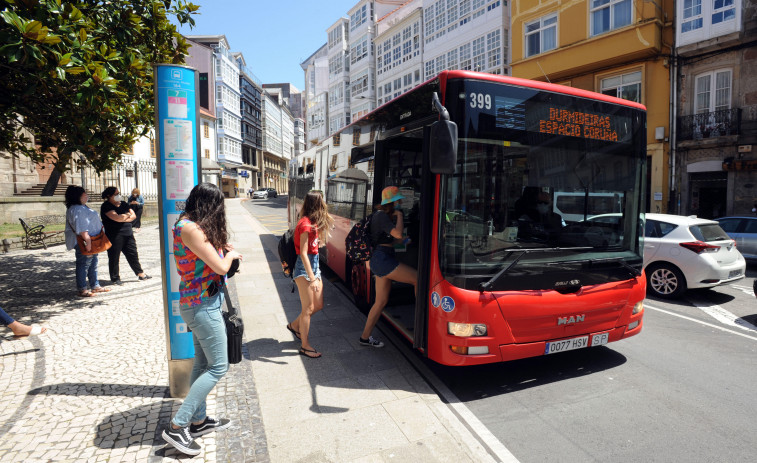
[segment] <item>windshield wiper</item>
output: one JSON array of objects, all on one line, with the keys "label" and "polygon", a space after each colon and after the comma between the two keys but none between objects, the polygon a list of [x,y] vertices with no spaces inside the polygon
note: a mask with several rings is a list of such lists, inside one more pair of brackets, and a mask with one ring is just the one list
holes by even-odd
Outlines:
[{"label": "windshield wiper", "polygon": [[611,257],[613,258],[595,259],[590,259],[588,262],[592,265],[602,263],[619,263],[623,267],[629,271],[632,275],[637,277],[641,276],[642,272],[638,269],[632,266],[622,257]]},{"label": "windshield wiper", "polygon": [[554,252],[561,251],[581,251],[595,249],[589,246],[590,247],[578,247],[564,248],[560,247],[550,248],[541,248],[525,249],[513,248],[502,251],[513,252],[521,252],[521,254],[514,259],[509,265],[505,267],[487,281],[479,284],[479,292],[490,291],[493,285],[497,282],[512,268],[516,265],[519,260],[527,254],[532,253]]}]

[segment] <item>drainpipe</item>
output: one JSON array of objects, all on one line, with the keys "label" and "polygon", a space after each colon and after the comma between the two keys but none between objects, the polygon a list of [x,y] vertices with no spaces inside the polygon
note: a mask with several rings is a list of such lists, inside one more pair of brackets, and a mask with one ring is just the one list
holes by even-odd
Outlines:
[{"label": "drainpipe", "polygon": [[[674,213],[680,215],[680,191],[677,191],[676,174],[676,157],[677,119],[678,69],[678,58],[676,46],[676,34],[677,30],[674,29],[672,37],[670,72],[671,91],[670,104],[670,135],[669,139],[670,147],[669,165],[670,177],[670,189],[671,193],[676,192],[673,199]],[[675,3],[674,8],[672,24],[676,27],[675,14]]]}]

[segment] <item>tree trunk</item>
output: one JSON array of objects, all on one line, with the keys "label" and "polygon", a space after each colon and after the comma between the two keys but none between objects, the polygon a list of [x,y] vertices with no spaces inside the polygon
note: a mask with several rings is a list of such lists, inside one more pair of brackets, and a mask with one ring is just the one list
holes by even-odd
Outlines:
[{"label": "tree trunk", "polygon": [[59,182],[61,176],[61,172],[54,168],[42,192],[41,196],[53,196]]}]

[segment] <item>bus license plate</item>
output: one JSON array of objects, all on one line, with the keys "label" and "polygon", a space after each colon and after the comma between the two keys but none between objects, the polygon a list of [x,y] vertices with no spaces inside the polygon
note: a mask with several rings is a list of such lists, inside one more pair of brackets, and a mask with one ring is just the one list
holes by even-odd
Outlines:
[{"label": "bus license plate", "polygon": [[591,346],[596,346],[605,345],[608,343],[609,333],[599,333],[591,336],[591,343],[588,336],[586,336],[546,343],[545,350],[545,355],[579,349]]}]

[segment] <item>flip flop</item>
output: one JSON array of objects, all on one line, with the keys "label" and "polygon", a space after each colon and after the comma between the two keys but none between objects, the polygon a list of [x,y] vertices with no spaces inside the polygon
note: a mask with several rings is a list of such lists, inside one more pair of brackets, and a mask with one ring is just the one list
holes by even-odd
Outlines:
[{"label": "flip flop", "polygon": [[27,335],[14,335],[15,338],[25,338],[31,336],[37,336],[46,332],[47,328],[42,327],[38,324],[32,324],[31,327],[30,333]]},{"label": "flip flop", "polygon": [[78,296],[81,297],[91,297],[95,296],[95,293],[88,290],[82,290],[78,292]]},{"label": "flip flop", "polygon": [[110,290],[110,289],[102,287],[97,287],[90,291],[93,293],[105,292],[109,292]]},{"label": "flip flop", "polygon": [[286,327],[297,339],[301,339],[300,333],[296,331],[291,327],[291,322],[289,325],[288,323]]},{"label": "flip flop", "polygon": [[[314,349],[307,349],[303,347],[302,346],[299,350],[299,354],[312,359],[316,358],[320,358],[322,354],[318,352]],[[318,354],[316,355],[310,355],[311,353],[314,354]]]}]

